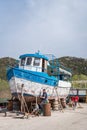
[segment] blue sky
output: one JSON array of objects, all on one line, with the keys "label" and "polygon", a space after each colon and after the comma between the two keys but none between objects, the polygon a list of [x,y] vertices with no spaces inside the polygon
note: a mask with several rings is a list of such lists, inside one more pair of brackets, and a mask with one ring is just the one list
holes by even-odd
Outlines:
[{"label": "blue sky", "polygon": [[47,53],[53,54],[57,57],[68,56],[82,57],[87,59],[87,0],[0,0],[0,58],[9,56],[10,57],[17,58],[22,54],[29,53],[33,53],[39,50],[44,54]]}]

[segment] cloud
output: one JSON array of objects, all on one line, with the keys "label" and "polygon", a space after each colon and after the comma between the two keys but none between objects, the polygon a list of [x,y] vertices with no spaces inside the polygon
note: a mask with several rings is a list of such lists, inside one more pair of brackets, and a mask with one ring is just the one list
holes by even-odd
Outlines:
[{"label": "cloud", "polygon": [[[1,44],[3,43],[2,48],[6,51],[1,54],[4,55],[8,54],[14,56],[18,55],[21,53],[28,53],[40,50],[44,53],[52,53],[56,55],[58,57],[67,55],[83,57],[87,57],[87,55],[85,51],[87,47],[87,25],[86,27],[87,19],[87,14],[86,16],[87,8],[87,1],[85,0],[72,0],[74,1],[66,0],[43,0],[45,1],[37,0],[25,0],[25,3],[23,0],[18,3],[16,0],[14,8],[14,4],[10,3],[11,6],[9,10],[10,11],[4,12],[4,17],[2,21],[4,21],[4,25],[2,22],[2,29]],[[8,50],[4,48],[5,45],[9,47]],[[9,4],[8,6],[4,5],[9,8]],[[9,16],[7,19],[6,15],[6,13],[8,17]],[[15,44],[14,48],[13,44]],[[11,50],[10,48],[11,45]]]}]

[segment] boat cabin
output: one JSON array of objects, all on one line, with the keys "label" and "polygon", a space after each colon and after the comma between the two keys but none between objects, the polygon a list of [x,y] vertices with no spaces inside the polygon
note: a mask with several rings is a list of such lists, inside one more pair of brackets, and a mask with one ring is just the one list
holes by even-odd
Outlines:
[{"label": "boat cabin", "polygon": [[20,56],[19,59],[20,57],[19,68],[32,71],[41,72],[47,72],[47,70],[48,58],[45,56],[41,54],[39,53],[41,52],[38,52],[34,54],[25,54]]},{"label": "boat cabin", "polygon": [[64,81],[70,80],[71,75],[72,75],[70,71],[69,72],[66,68],[62,68],[60,67],[62,66],[58,67],[58,63],[57,62],[55,66],[55,62],[51,64],[50,63],[48,57],[47,57],[44,55],[40,54],[40,52],[38,52],[34,54],[25,54],[20,56],[19,59],[20,57],[19,68],[31,71],[40,72],[44,72],[51,76],[53,76],[59,79],[60,80],[64,80],[62,81],[66,80]]}]

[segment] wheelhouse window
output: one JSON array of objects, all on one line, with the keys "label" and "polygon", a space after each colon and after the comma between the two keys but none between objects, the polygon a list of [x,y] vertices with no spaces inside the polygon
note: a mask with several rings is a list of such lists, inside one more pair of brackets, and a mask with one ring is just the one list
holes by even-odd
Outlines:
[{"label": "wheelhouse window", "polygon": [[40,58],[35,58],[34,61],[33,65],[35,66],[39,66],[40,64]]},{"label": "wheelhouse window", "polygon": [[25,59],[27,58],[22,58],[21,61],[21,66],[24,66],[25,64]]},{"label": "wheelhouse window", "polygon": [[26,65],[31,65],[32,59],[33,58],[29,57],[27,59]]}]

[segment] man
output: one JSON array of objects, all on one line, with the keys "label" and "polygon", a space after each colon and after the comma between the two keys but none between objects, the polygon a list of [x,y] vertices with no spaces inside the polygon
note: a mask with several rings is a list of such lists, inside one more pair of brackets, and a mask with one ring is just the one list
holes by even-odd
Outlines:
[{"label": "man", "polygon": [[77,94],[75,97],[75,107],[77,107],[77,104],[79,100],[79,96]]},{"label": "man", "polygon": [[43,93],[41,97],[40,95],[41,100],[42,100],[40,104],[40,107],[43,113],[43,105],[48,102],[48,98],[47,93],[45,89],[43,89]]},{"label": "man", "polygon": [[43,89],[43,93],[41,97],[39,98],[41,98],[43,103],[46,103],[48,99],[46,98],[48,98],[47,93],[45,89]]},{"label": "man", "polygon": [[77,106],[77,104],[79,100],[79,96],[77,94],[75,97],[74,95],[71,99],[71,100],[73,103],[73,108],[74,110]]}]

